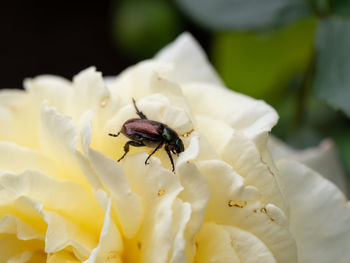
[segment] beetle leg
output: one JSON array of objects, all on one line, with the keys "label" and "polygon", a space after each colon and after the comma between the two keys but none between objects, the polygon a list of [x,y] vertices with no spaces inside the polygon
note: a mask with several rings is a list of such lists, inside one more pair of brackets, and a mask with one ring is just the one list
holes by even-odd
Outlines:
[{"label": "beetle leg", "polygon": [[147,119],[147,117],[140,111],[139,110],[136,105],[135,99],[133,98],[132,97],[133,104],[135,108],[137,115],[142,119]]},{"label": "beetle leg", "polygon": [[175,169],[173,159],[171,155],[171,153],[168,147],[168,144],[167,146],[166,144],[165,149],[171,162],[172,166],[172,172],[176,173],[175,172]]},{"label": "beetle leg", "polygon": [[160,149],[164,142],[162,141],[153,151],[146,159],[145,161],[145,165],[149,164],[148,161],[151,156],[159,149]]},{"label": "beetle leg", "polygon": [[122,160],[126,155],[129,151],[129,146],[131,145],[135,147],[139,147],[146,146],[141,142],[133,141],[129,141],[125,143],[124,148],[124,153],[122,157],[118,160],[118,162]]},{"label": "beetle leg", "polygon": [[109,133],[108,135],[113,137],[117,137],[120,133],[120,131],[116,134]]}]

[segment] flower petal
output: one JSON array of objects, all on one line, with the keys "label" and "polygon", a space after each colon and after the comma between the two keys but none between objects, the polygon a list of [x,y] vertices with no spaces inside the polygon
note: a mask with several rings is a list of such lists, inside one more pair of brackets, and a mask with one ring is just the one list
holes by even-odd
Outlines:
[{"label": "flower petal", "polygon": [[234,132],[222,152],[222,159],[230,164],[236,172],[244,178],[245,184],[255,186],[261,194],[260,200],[265,204],[272,203],[279,207],[286,213],[287,211],[284,200],[275,177],[275,173],[267,163],[263,161],[262,155],[256,145],[250,140],[238,132]]},{"label": "flower petal", "polygon": [[143,209],[144,213],[141,229],[133,240],[133,249],[132,243],[127,246],[129,250],[125,252],[128,258],[124,260],[131,262],[137,262],[137,256],[143,262],[158,263],[166,261],[172,244],[172,223],[173,213],[172,206],[177,196],[182,189],[182,187],[173,173],[168,170],[163,168],[159,159],[154,157],[150,158],[148,165],[145,165],[146,153],[127,156],[123,162],[123,168],[131,184],[131,188],[142,198]]},{"label": "flower petal", "polygon": [[189,203],[184,202],[180,199],[176,198],[173,204],[173,232],[172,230],[173,236],[173,244],[171,250],[171,257],[169,261],[171,263],[179,263],[186,262],[186,244],[188,244],[188,240],[186,240],[185,234],[186,226],[191,216],[191,207]]},{"label": "flower petal", "polygon": [[205,83],[196,83],[192,84],[184,85],[182,87],[183,92],[188,100],[195,115],[199,114],[223,121],[236,130],[242,132],[247,137],[255,142],[259,148],[265,146],[267,134],[276,123],[278,118],[278,116],[275,110],[263,101],[256,100],[249,97],[229,90]]},{"label": "flower petal", "polygon": [[30,96],[25,91],[1,90],[0,93],[0,121],[1,125],[0,134],[0,140],[13,142],[26,147],[34,149],[39,149],[37,133],[38,135],[38,128],[39,118],[37,105],[34,105]]},{"label": "flower petal", "polygon": [[198,252],[196,259],[199,263],[204,262],[232,262],[253,263],[257,262],[262,263],[272,263],[277,262],[274,257],[264,243],[262,242],[256,237],[250,233],[235,227],[218,225],[212,222],[205,223],[201,230],[196,237],[196,243],[198,248]]},{"label": "flower petal", "polygon": [[96,180],[104,187],[111,197],[113,201],[113,207],[115,208],[118,215],[118,219],[122,229],[123,234],[128,238],[132,238],[137,232],[140,226],[143,213],[141,199],[137,194],[131,191],[130,184],[123,171],[120,164],[115,163],[115,161],[98,151],[91,149],[89,145],[91,138],[92,129],[91,122],[91,115],[86,114],[81,121],[81,144],[89,160],[91,165],[95,172],[93,176],[97,176]]},{"label": "flower petal", "polygon": [[80,263],[81,261],[75,256],[73,251],[71,250],[73,249],[65,249],[58,252],[48,254],[47,260],[46,263]]},{"label": "flower petal", "polygon": [[80,167],[81,163],[79,161],[77,151],[77,144],[78,138],[75,126],[71,118],[58,112],[55,108],[47,105],[47,103],[43,103],[41,110],[40,133],[39,137],[40,139],[40,144],[42,152],[53,160],[55,160],[57,169],[60,173],[65,176],[65,179],[73,180],[82,184],[87,188],[90,188],[88,181],[90,179],[85,177]]},{"label": "flower petal", "polygon": [[212,262],[223,263],[229,262],[236,263],[241,263],[237,253],[234,248],[229,234],[220,226],[213,223],[205,223],[196,237],[197,254],[196,255],[195,262],[202,263],[208,263]]},{"label": "flower petal", "polygon": [[350,194],[349,191],[345,172],[338,155],[335,144],[332,139],[326,139],[321,142],[318,146],[301,150],[294,149],[290,147],[275,137],[270,136],[268,142],[268,146],[271,151],[272,155],[275,160],[284,159],[288,159],[297,161],[302,163],[306,165],[326,178],[334,183],[346,194]]},{"label": "flower petal", "polygon": [[44,248],[44,242],[40,240],[18,240],[15,235],[0,235],[0,253],[2,262],[15,263],[19,263],[26,262],[30,260],[29,262],[33,262],[42,263],[46,262],[46,255],[41,252]]},{"label": "flower petal", "polygon": [[188,33],[183,33],[173,42],[163,49],[155,56],[155,60],[171,64],[173,67],[171,71],[166,77],[170,80],[180,83],[197,82],[204,82],[211,83],[223,86],[223,83],[208,60],[207,57],[202,49],[195,39]]},{"label": "flower petal", "polygon": [[267,246],[278,262],[296,262],[296,245],[293,237],[288,229],[288,219],[280,208],[272,204],[264,204],[259,200],[262,196],[254,186],[245,186],[242,178],[226,163],[220,160],[211,160],[207,161],[201,161],[197,163],[200,171],[207,179],[210,190],[210,200],[206,212],[205,221],[224,225],[233,226],[248,231],[257,237]]},{"label": "flower petal", "polygon": [[75,250],[77,255],[78,255],[82,258],[86,258],[89,256],[90,252],[95,246],[97,242],[95,233],[93,232],[85,231],[78,225],[57,214],[58,213],[43,210],[42,214],[46,223],[47,223],[48,227],[45,240],[45,253],[54,253],[64,249],[69,246],[72,246]]},{"label": "flower petal", "polygon": [[197,158],[200,153],[199,141],[197,136],[193,136],[188,147],[180,156],[176,167],[181,184],[184,188],[179,196],[184,202],[188,202],[191,206],[192,214],[191,212],[191,217],[186,227],[185,236],[187,244],[186,253],[187,261],[190,262],[192,261],[196,251],[196,249],[193,243],[193,239],[195,235],[200,229],[203,223],[204,217],[209,200],[209,187],[206,178],[202,175],[197,167],[193,162]]},{"label": "flower petal", "polygon": [[298,258],[300,263],[305,263],[348,262],[350,258],[350,251],[347,247],[350,242],[350,203],[336,186],[315,172],[303,165],[294,161],[280,161],[277,166],[281,172],[280,181],[282,188],[290,209],[290,219],[291,231],[296,239],[298,247]]},{"label": "flower petal", "polygon": [[105,214],[105,218],[103,227],[101,231],[99,243],[97,247],[93,249],[88,260],[84,261],[84,263],[97,263],[101,262],[101,263],[105,262],[112,263],[122,263],[121,255],[123,248],[122,238],[120,233],[118,229],[114,223],[111,217],[111,199],[108,199],[107,208]]},{"label": "flower petal", "polygon": [[25,169],[34,169],[39,170],[56,178],[60,178],[60,174],[57,171],[55,165],[53,161],[40,153],[40,152],[17,145],[9,142],[0,141],[0,171],[4,170],[8,170],[16,173],[20,173]]},{"label": "flower petal", "polygon": [[[8,201],[24,197],[34,200],[41,203],[46,208],[59,213],[64,216],[68,217],[75,222],[80,222],[81,226],[82,227],[92,232],[96,232],[102,226],[103,220],[103,214],[93,195],[84,188],[80,184],[70,181],[57,180],[38,171],[30,170],[24,170],[21,174],[3,173],[0,176],[0,185],[2,188],[1,194],[9,199]],[[91,214],[95,214],[92,219]]]},{"label": "flower petal", "polygon": [[37,239],[44,240],[44,233],[39,231],[36,229],[25,223],[21,220],[14,216],[6,214],[7,215],[2,216],[2,217],[0,221],[0,233],[12,234],[16,235],[18,239],[23,240],[28,240]]},{"label": "flower petal", "polygon": [[63,113],[68,114],[69,100],[72,96],[73,92],[70,81],[67,80],[61,77],[50,75],[42,75],[36,77],[32,79],[25,79],[24,86],[26,90],[34,101],[33,102],[33,107],[38,107],[46,99],[50,105],[56,107],[59,111]]},{"label": "flower petal", "polygon": [[96,70],[93,66],[82,71],[74,77],[73,82],[74,95],[72,99],[72,114],[73,120],[78,121],[83,113],[87,110],[92,110],[96,112],[101,108],[101,104],[106,104],[110,97],[110,94],[103,80],[101,72],[96,72]]}]

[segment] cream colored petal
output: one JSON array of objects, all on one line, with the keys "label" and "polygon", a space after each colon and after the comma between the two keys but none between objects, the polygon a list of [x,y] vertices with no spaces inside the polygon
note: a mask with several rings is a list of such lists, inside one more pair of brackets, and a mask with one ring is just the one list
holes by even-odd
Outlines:
[{"label": "cream colored petal", "polygon": [[149,164],[145,166],[146,153],[127,156],[122,164],[125,172],[130,182],[132,188],[142,199],[143,208],[144,214],[141,228],[136,237],[127,244],[125,253],[126,257],[125,262],[139,262],[136,260],[141,260],[141,262],[159,263],[167,260],[172,243],[172,223],[173,214],[172,205],[177,196],[182,189],[182,187],[173,173],[162,167],[159,159],[153,157],[149,160]]},{"label": "cream colored petal", "polygon": [[238,257],[240,258],[240,262],[245,263],[253,263],[257,262],[262,263],[270,263],[277,262],[271,252],[265,244],[255,236],[249,232],[241,229],[230,226],[222,226],[230,235],[232,245],[237,253]]},{"label": "cream colored petal", "polygon": [[83,113],[87,110],[91,110],[95,111],[99,109],[101,103],[103,104],[110,98],[110,94],[103,80],[101,73],[96,71],[96,70],[93,66],[82,71],[73,78],[73,83],[74,95],[72,99],[72,115],[74,120],[78,121],[82,113]]},{"label": "cream colored petal", "polygon": [[298,258],[300,263],[311,263],[315,262],[319,263],[334,262],[345,263],[350,261],[350,252],[349,248],[350,238],[350,204],[336,186],[315,172],[303,165],[294,161],[281,161],[277,163],[281,173],[280,182],[290,209],[290,220],[291,230],[296,239],[298,246]]},{"label": "cream colored petal", "polygon": [[41,212],[48,227],[45,240],[45,253],[54,253],[64,249],[69,246],[72,246],[75,250],[75,254],[79,256],[82,259],[87,259],[91,252],[98,242],[98,235],[94,232],[86,231],[79,225],[74,223],[54,212],[46,211],[44,210]]},{"label": "cream colored petal", "polygon": [[232,226],[248,231],[258,238],[266,245],[278,262],[296,262],[296,245],[292,235],[288,229],[288,220],[281,209],[272,204],[265,204],[260,201],[262,194],[253,186],[245,186],[245,180],[241,177],[226,163],[220,160],[205,161],[197,162],[197,165],[200,171],[207,179],[210,190],[210,198],[208,206],[206,210],[205,219],[206,222],[214,222],[225,225]]},{"label": "cream colored petal", "polygon": [[176,198],[173,204],[173,229],[172,233],[173,237],[173,242],[170,255],[171,255],[169,262],[172,263],[179,263],[186,262],[186,247],[187,241],[185,236],[185,232],[186,226],[191,217],[191,207],[189,203],[183,202],[180,198]]},{"label": "cream colored petal", "polygon": [[[23,196],[35,200],[40,201],[43,205],[45,209],[50,209],[51,211],[55,211],[68,218],[80,224],[81,227],[90,232],[96,232],[102,227],[103,221],[103,213],[96,201],[92,193],[83,188],[80,184],[70,181],[57,180],[38,171],[30,170],[26,170],[21,173],[22,174],[4,173],[0,175],[0,186],[3,188],[1,192],[5,196],[12,196],[12,200],[15,200]],[[94,216],[90,217],[92,213]]]},{"label": "cream colored petal", "polygon": [[10,235],[4,234],[6,235],[0,235],[0,256],[1,262],[9,262],[16,263],[29,262],[42,263],[46,262],[46,256],[44,252],[44,242],[40,240],[20,240],[16,238],[16,235]]},{"label": "cream colored petal", "polygon": [[0,233],[2,234],[6,233],[7,234],[12,234],[16,235],[18,239],[23,240],[28,240],[37,239],[44,240],[44,233],[41,232],[29,225],[25,223],[21,220],[16,217],[11,215],[6,214],[0,218]]},{"label": "cream colored petal", "polygon": [[14,110],[17,109],[25,104],[28,100],[28,95],[25,91],[17,89],[13,90],[14,89],[1,89],[0,92],[0,105],[4,107],[14,108]]},{"label": "cream colored petal", "polygon": [[197,123],[196,129],[198,129],[201,134],[203,134],[210,144],[215,150],[220,159],[220,156],[225,147],[229,142],[234,132],[234,131],[228,124],[223,121],[216,119],[203,115],[196,115],[196,125]]},{"label": "cream colored petal", "polygon": [[318,146],[305,149],[301,150],[295,149],[289,146],[281,141],[276,137],[270,136],[268,142],[268,146],[275,160],[284,159],[294,160],[302,163],[306,165],[323,176],[337,185],[345,194],[349,195],[348,185],[345,172],[336,149],[335,143],[330,139],[326,139],[321,142]]},{"label": "cream colored petal", "polygon": [[195,115],[198,114],[202,115],[223,121],[236,130],[242,132],[247,137],[254,140],[258,147],[264,146],[267,138],[267,134],[276,123],[278,118],[278,116],[275,110],[263,101],[256,100],[247,96],[229,90],[205,83],[192,83],[194,84],[183,85],[182,90],[189,102]]},{"label": "cream colored petal", "polygon": [[17,91],[7,90],[0,90],[0,121],[1,125],[0,134],[0,140],[13,142],[23,146],[35,149],[39,149],[38,138],[37,139],[39,118],[38,109],[33,103],[33,101],[27,92],[16,90]]},{"label": "cream colored petal", "polygon": [[32,79],[25,79],[24,86],[29,95],[33,101],[33,106],[39,109],[39,107],[44,100],[47,100],[50,105],[56,107],[61,113],[69,114],[68,109],[69,98],[73,95],[73,91],[70,82],[62,77],[50,75],[42,75],[36,77]]},{"label": "cream colored petal", "polygon": [[41,110],[40,132],[39,134],[40,144],[42,152],[53,160],[55,160],[57,169],[62,176],[63,174],[65,179],[73,180],[82,184],[88,188],[90,187],[88,182],[81,170],[76,151],[78,138],[75,126],[71,118],[58,112],[55,108],[47,105],[47,103],[43,103]]},{"label": "cream colored petal", "polygon": [[15,256],[8,260],[7,259],[7,263],[22,263],[27,262],[31,259],[32,255],[32,253],[28,251],[26,251],[24,252],[19,254]]},{"label": "cream colored petal", "polygon": [[229,262],[252,263],[258,262],[261,263],[277,263],[277,262],[269,250],[264,244],[263,242],[250,233],[235,227],[229,226],[218,225],[213,222],[205,223],[201,230],[196,237],[196,244],[198,248],[198,252],[195,258],[200,262]]},{"label": "cream colored petal", "polygon": [[181,89],[179,85],[164,78],[154,73],[150,84],[153,92],[165,96],[169,102],[167,103],[172,107],[165,107],[163,114],[164,122],[170,127],[176,130],[179,134],[183,134],[188,132],[193,129],[193,122],[192,115],[189,104],[183,94]]},{"label": "cream colored petal", "polygon": [[[92,111],[94,118],[92,119],[94,130],[92,137],[93,145],[96,146],[100,145],[100,141],[105,137],[104,128],[105,123],[117,113],[123,105],[123,102],[119,95],[120,94],[111,93],[103,79],[101,73],[96,71],[95,67],[91,67],[85,70],[84,70],[74,77],[73,83],[74,95],[71,101],[72,107],[70,115],[75,123],[78,123],[86,111]],[[131,102],[131,97],[129,99]]]},{"label": "cream colored petal", "polygon": [[224,86],[221,80],[208,60],[206,55],[196,40],[188,33],[183,33],[173,42],[163,49],[155,56],[155,60],[168,63],[173,66],[173,67],[166,77],[173,81],[180,83],[196,82],[200,81]]},{"label": "cream colored petal", "polygon": [[101,231],[99,243],[97,247],[93,249],[88,260],[85,261],[85,263],[122,263],[121,257],[123,248],[123,243],[121,235],[118,229],[114,223],[111,217],[111,199],[108,200],[107,209],[105,215],[104,225]]},{"label": "cream colored petal", "polygon": [[2,129],[0,129],[0,140],[7,141],[15,141],[17,136],[20,132],[15,129],[18,127],[17,121],[22,121],[18,117],[20,116],[19,112],[24,106],[28,104],[28,95],[24,91],[20,90],[5,90],[1,89],[0,92],[0,122]]},{"label": "cream colored petal", "polygon": [[140,227],[143,211],[141,200],[137,194],[131,191],[130,184],[123,171],[120,165],[110,158],[98,151],[89,148],[91,138],[92,128],[90,120],[91,116],[86,115],[81,121],[81,143],[86,155],[87,155],[91,165],[94,170],[98,180],[104,187],[111,197],[113,201],[113,206],[116,210],[119,222],[121,225],[123,234],[128,238],[130,238],[134,236]]},{"label": "cream colored petal", "polygon": [[15,217],[19,220],[38,233],[40,233],[40,236],[44,236],[46,231],[47,226],[40,213],[43,205],[39,202],[23,196],[18,197],[16,192],[11,193],[11,192],[5,189],[0,185],[0,218],[10,215]]},{"label": "cream colored petal", "polygon": [[[206,116],[198,115],[196,117],[199,131],[204,134],[207,139],[220,155],[222,159],[232,165],[232,166],[245,180],[245,184],[257,187],[260,193],[260,199],[263,204],[274,203],[286,212],[284,201],[274,176],[276,173],[273,163],[265,162],[265,156],[263,156],[264,150],[261,154],[256,146],[252,141],[233,129],[222,121],[210,118]],[[218,135],[218,130],[221,133]]]},{"label": "cream colored petal", "polygon": [[69,160],[76,149],[77,141],[77,137],[74,124],[71,118],[58,112],[55,107],[48,106],[47,102],[42,104],[41,112],[40,135],[40,140],[42,151],[53,159],[59,159],[65,162],[69,162]]},{"label": "cream colored petal", "polygon": [[59,251],[59,252],[48,254],[46,263],[80,263],[81,261],[77,259],[73,252],[71,248],[67,248],[67,249]]},{"label": "cream colored petal", "polygon": [[246,185],[251,185],[256,187],[261,194],[260,200],[265,204],[270,203],[274,204],[287,213],[287,210],[285,206],[284,200],[275,177],[276,175],[269,165],[270,164],[264,162],[261,153],[255,144],[250,140],[238,132],[234,132],[222,152],[222,159],[231,165],[237,173],[243,177]]},{"label": "cream colored petal", "polygon": [[30,149],[8,142],[0,142],[0,171],[7,170],[17,173],[21,172],[25,169],[34,169],[39,170],[51,176],[58,178],[61,176],[57,171],[53,161],[37,151]]},{"label": "cream colored petal", "polygon": [[208,204],[209,198],[209,189],[207,180],[199,171],[197,167],[193,162],[200,153],[199,142],[197,135],[191,138],[190,144],[181,155],[176,166],[176,168],[181,184],[184,188],[179,196],[184,202],[188,202],[191,206],[192,213],[191,214],[191,218],[186,227],[185,236],[187,244],[186,252],[187,261],[192,262],[195,252],[195,247],[193,241],[194,236],[199,230],[202,225],[204,218],[205,210]]},{"label": "cream colored petal", "polygon": [[101,137],[104,138],[103,129],[106,122],[116,114],[123,105],[123,102],[117,93],[110,92],[103,78],[101,73],[96,71],[95,67],[91,67],[85,70],[84,70],[74,77],[73,82],[74,95],[72,98],[72,107],[70,117],[71,115],[75,123],[77,123],[86,111],[92,111],[94,115],[93,122],[94,129],[93,140],[93,144],[99,145],[100,143]]},{"label": "cream colored petal", "polygon": [[213,262],[218,263],[228,263],[226,262],[235,263],[239,263],[241,262],[233,245],[229,234],[220,226],[213,223],[205,223],[200,232],[197,234],[195,242],[196,243],[197,251],[195,259],[195,262],[202,263],[209,263]]},{"label": "cream colored petal", "polygon": [[115,163],[115,161],[95,150],[90,150],[90,159],[92,164],[96,170],[99,177],[105,188],[110,195],[113,201],[113,206],[116,210],[117,215],[122,228],[123,233],[126,237],[130,238],[134,236],[138,230],[140,226],[143,213],[143,210],[140,197],[130,189],[130,185],[120,165]]}]

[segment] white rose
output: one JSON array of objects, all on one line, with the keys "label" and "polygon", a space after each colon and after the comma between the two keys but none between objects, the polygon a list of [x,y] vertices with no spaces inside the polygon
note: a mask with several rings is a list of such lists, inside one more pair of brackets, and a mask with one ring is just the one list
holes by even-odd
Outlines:
[{"label": "white rose", "polygon": [[[305,166],[293,161],[280,161],[275,165],[266,145],[268,134],[278,117],[275,111],[265,103],[227,90],[209,64],[200,48],[190,35],[185,34],[151,60],[142,62],[128,69],[116,78],[103,79],[92,67],[78,74],[71,82],[55,76],[41,76],[24,82],[26,91],[0,91],[0,262],[199,262],[350,262],[350,251],[347,247],[350,240],[350,205],[335,186]],[[132,147],[125,159],[117,163],[124,151],[123,146],[127,140],[126,136],[111,137],[107,134],[118,132],[125,120],[137,117],[131,99],[136,98],[137,106],[150,119],[165,123],[180,135],[185,145],[185,151],[175,158],[176,174],[172,173],[169,158],[163,149],[156,153],[147,166],[144,162],[152,148]]]}]

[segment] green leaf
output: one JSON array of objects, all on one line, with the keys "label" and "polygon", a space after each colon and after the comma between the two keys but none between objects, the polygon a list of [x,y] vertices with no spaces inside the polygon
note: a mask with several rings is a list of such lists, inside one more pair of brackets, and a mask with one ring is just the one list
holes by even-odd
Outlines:
[{"label": "green leaf", "polygon": [[336,138],[337,146],[338,146],[341,158],[343,161],[345,168],[347,172],[349,185],[349,190],[350,188],[350,138],[349,133],[350,135],[350,130],[349,125],[348,127],[343,129],[343,133],[338,135]]},{"label": "green leaf", "polygon": [[339,18],[329,18],[329,19],[321,21],[318,29],[316,43],[316,64],[315,75],[313,85],[317,96],[325,101],[334,108],[341,110],[350,118],[350,21]]},{"label": "green leaf", "polygon": [[282,24],[288,23],[311,14],[312,12],[307,0],[176,0],[180,7],[193,19],[204,26],[213,30],[225,31],[230,30],[241,31],[263,29]]},{"label": "green leaf", "polygon": [[124,0],[122,1],[116,1],[112,9],[112,30],[113,38],[120,48],[127,52],[129,56],[132,56],[144,58],[153,56],[156,52],[174,39],[180,33],[181,24],[175,10],[167,0],[150,0],[146,1],[140,0]]},{"label": "green leaf", "polygon": [[333,0],[329,3],[331,3],[331,9],[332,13],[345,16],[350,16],[350,1],[348,0]]},{"label": "green leaf", "polygon": [[234,90],[259,99],[264,99],[270,103],[274,104],[280,101],[285,95],[285,88],[295,74],[303,72],[307,66],[313,52],[315,26],[315,20],[310,20],[299,21],[294,24],[281,29],[258,33],[221,33],[216,35],[214,39],[212,57],[215,66],[228,87]]}]

